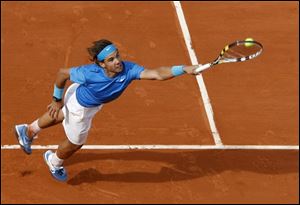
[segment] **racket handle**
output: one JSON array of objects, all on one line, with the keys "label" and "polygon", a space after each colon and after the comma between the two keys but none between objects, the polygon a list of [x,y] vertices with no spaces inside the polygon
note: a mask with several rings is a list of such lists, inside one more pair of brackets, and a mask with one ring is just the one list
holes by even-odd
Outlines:
[{"label": "racket handle", "polygon": [[197,74],[211,67],[211,64],[209,63],[202,65],[195,69],[195,73],[197,73]]}]

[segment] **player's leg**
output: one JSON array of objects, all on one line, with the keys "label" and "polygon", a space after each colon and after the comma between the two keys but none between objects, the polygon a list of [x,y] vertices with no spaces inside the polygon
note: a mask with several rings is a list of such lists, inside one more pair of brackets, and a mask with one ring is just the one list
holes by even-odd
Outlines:
[{"label": "player's leg", "polygon": [[[63,121],[65,117],[64,118],[65,115],[64,110],[66,110],[65,106],[59,111],[58,119],[54,119],[49,116],[48,112],[44,113],[41,117],[33,122],[29,125],[25,124],[16,125],[15,128],[16,135],[18,140],[21,147],[25,152],[27,154],[31,154],[32,150],[31,149],[31,145],[34,138],[41,129],[49,127],[57,124]],[[74,83],[67,89],[64,99],[64,104],[66,104],[68,101],[70,97],[74,93],[76,89],[79,85]]]},{"label": "player's leg", "polygon": [[65,181],[67,178],[67,173],[63,165],[64,160],[68,159],[71,156],[78,150],[82,147],[85,142],[87,138],[89,129],[90,129],[91,119],[88,119],[86,122],[84,119],[80,122],[75,123],[71,120],[73,119],[69,119],[69,122],[63,121],[63,125],[67,136],[67,139],[66,139],[60,143],[58,148],[54,154],[51,150],[46,151],[44,154],[44,159],[48,166],[52,176],[56,179],[60,181]]},{"label": "player's leg", "polygon": [[57,119],[51,117],[48,112],[44,113],[41,117],[36,120],[29,125],[26,133],[29,138],[31,139],[40,132],[41,129],[44,129],[52,126],[62,122],[64,119],[64,115],[62,111],[63,110],[60,110]]},{"label": "player's leg", "polygon": [[78,150],[79,150],[86,141],[92,122],[92,118],[101,107],[97,107],[95,108],[84,108],[83,114],[84,112],[83,118],[78,119],[76,116],[80,116],[81,111],[74,115],[74,113],[66,112],[66,116],[63,122],[64,129],[67,137],[68,138],[61,142],[58,148],[54,154],[50,149],[44,155],[44,159],[48,166],[52,176],[56,179],[64,182],[67,178],[67,174],[65,169],[63,166],[63,162],[71,156]]},{"label": "player's leg", "polygon": [[61,142],[56,152],[57,157],[60,159],[64,160],[70,157],[71,156],[78,150],[83,146],[83,144],[81,145],[77,145],[72,143],[67,139],[65,139],[65,140]]},{"label": "player's leg", "polygon": [[67,178],[67,174],[65,169],[63,166],[63,162],[71,156],[84,145],[80,145],[74,144],[69,141],[69,139],[65,139],[65,140],[61,142],[58,148],[54,154],[51,150],[49,150],[44,153],[44,159],[48,166],[51,172],[52,176],[56,179],[60,181],[65,181]]},{"label": "player's leg", "polygon": [[32,150],[31,149],[31,145],[34,139],[40,131],[41,129],[49,127],[57,124],[62,122],[64,118],[64,115],[61,109],[59,112],[58,118],[56,119],[51,118],[47,112],[40,117],[29,125],[25,124],[20,124],[15,126],[15,131],[17,139],[21,147],[26,154],[31,154]]}]

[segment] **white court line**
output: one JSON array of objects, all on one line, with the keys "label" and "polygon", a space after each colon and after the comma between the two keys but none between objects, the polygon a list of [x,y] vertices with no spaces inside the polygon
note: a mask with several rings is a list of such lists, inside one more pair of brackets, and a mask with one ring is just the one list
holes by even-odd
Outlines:
[{"label": "white court line", "polygon": [[[297,145],[242,145],[85,145],[80,149],[105,150],[148,150],[146,149],[157,150],[174,149],[181,150],[195,150],[193,149],[200,150],[299,150],[299,146]],[[32,149],[40,150],[41,149],[57,149],[59,145],[44,145],[46,146],[38,145],[31,145]],[[2,150],[20,149],[20,145],[3,145],[2,144],[1,149]]]},{"label": "white court line", "polygon": [[[203,74],[200,74],[196,76],[196,77],[201,94],[205,109],[208,119],[211,131],[216,145],[223,145],[219,134],[215,124],[213,111],[207,91],[202,75]],[[181,5],[179,1],[173,1],[173,2],[175,6],[179,21],[184,37],[185,42],[191,61],[192,65],[196,65],[199,64],[194,50],[192,47],[191,37],[188,28],[184,15]]]}]

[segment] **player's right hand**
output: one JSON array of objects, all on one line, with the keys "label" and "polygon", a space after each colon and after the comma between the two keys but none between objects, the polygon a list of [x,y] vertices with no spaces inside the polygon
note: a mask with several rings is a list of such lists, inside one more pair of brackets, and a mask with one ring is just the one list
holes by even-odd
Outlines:
[{"label": "player's right hand", "polygon": [[194,74],[194,75],[198,75],[203,71],[198,72],[197,69],[202,66],[202,64],[198,64],[196,68],[193,70]]}]

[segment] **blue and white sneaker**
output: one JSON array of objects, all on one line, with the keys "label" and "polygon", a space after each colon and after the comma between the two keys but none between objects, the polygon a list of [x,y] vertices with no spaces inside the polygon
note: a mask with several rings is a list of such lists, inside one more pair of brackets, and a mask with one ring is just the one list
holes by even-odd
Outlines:
[{"label": "blue and white sneaker", "polygon": [[26,133],[27,129],[28,129],[28,125],[26,124],[22,124],[20,125],[16,125],[15,127],[15,131],[17,139],[21,147],[27,155],[32,153],[31,145],[33,140],[29,139],[29,138]]},{"label": "blue and white sneaker", "polygon": [[45,161],[49,168],[51,175],[57,180],[62,181],[66,181],[67,179],[67,174],[65,168],[63,166],[59,167],[57,167],[53,166],[51,162],[50,161],[50,157],[53,153],[54,154],[51,150],[49,150],[45,152],[43,156]]}]

